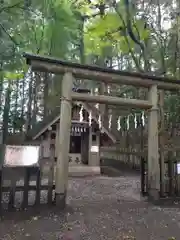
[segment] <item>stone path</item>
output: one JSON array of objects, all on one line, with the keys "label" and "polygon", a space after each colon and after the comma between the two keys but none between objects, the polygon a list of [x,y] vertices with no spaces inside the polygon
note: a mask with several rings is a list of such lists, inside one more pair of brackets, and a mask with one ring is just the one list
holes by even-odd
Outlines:
[{"label": "stone path", "polygon": [[71,240],[126,240],[130,239],[145,240],[167,240],[180,239],[180,208],[166,208],[154,206],[140,197],[139,190],[140,183],[138,176],[128,176],[113,178],[103,176],[99,177],[82,179],[72,179],[69,181],[68,202],[67,210],[61,212],[56,208],[45,208],[34,211],[28,211],[24,213],[12,213],[0,221],[0,240],[23,240],[27,239],[40,240],[54,240],[58,239]]}]

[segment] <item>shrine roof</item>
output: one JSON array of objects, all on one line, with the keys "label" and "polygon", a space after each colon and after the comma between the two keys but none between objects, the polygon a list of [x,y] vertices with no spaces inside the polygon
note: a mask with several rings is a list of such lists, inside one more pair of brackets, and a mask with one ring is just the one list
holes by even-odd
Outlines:
[{"label": "shrine roof", "polygon": [[[35,140],[41,136],[43,134],[51,127],[59,121],[60,117],[60,108],[58,107],[48,116],[42,121],[37,123],[35,127],[28,132],[27,137],[31,139]],[[72,120],[71,123],[74,124],[86,125],[89,123],[84,121],[81,122],[77,120]]]}]

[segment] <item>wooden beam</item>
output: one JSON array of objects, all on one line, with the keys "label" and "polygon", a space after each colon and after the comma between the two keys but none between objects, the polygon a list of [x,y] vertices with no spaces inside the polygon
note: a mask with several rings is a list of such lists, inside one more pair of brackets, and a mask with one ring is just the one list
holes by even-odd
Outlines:
[{"label": "wooden beam", "polygon": [[101,152],[105,154],[111,153],[112,154],[123,154],[130,155],[141,156],[145,156],[143,157],[147,156],[147,152],[146,150],[142,151],[140,149],[132,148],[123,148],[119,147],[121,148],[117,147],[113,148],[114,147],[108,148],[110,147],[101,147],[100,149],[100,153]]},{"label": "wooden beam", "polygon": [[[21,192],[19,191],[24,192],[25,187],[23,186],[25,185],[17,185],[16,188],[16,192]],[[29,191],[36,191],[37,187],[36,185],[29,185],[28,188]],[[3,186],[2,188],[2,192],[9,192],[11,188],[10,186]],[[49,186],[47,185],[41,185],[41,190],[48,190],[49,188]],[[55,189],[55,185],[53,183],[53,189]]]},{"label": "wooden beam", "polygon": [[107,71],[101,71],[86,69],[82,67],[76,67],[68,66],[65,64],[52,63],[39,60],[31,60],[30,63],[33,71],[37,71],[48,72],[58,74],[63,74],[67,72],[71,72],[76,78],[87,79],[92,80],[99,81],[111,84],[114,83],[141,87],[145,87],[147,88],[153,85],[157,85],[158,87],[159,88],[167,90],[173,90],[175,91],[180,90],[180,85],[177,81],[173,80],[166,81],[162,79],[156,80],[153,75],[152,78],[148,75],[146,79],[142,74],[130,73],[125,72],[125,73],[118,71],[109,72]]},{"label": "wooden beam", "polygon": [[[96,75],[101,75],[101,73],[115,74],[124,78],[124,77],[133,78],[139,78],[146,81],[149,80],[153,81],[153,84],[150,85],[157,85],[157,82],[165,83],[169,83],[172,85],[180,85],[180,81],[179,80],[170,78],[157,76],[150,74],[140,73],[136,72],[122,71],[110,68],[106,68],[93,65],[82,64],[73,62],[63,61],[63,60],[47,56],[33,55],[35,54],[27,53],[23,53],[23,55],[26,59],[27,64],[32,65],[32,61],[41,62],[45,63],[49,65],[52,64],[60,66],[64,67],[68,67],[70,71],[70,69],[74,69],[78,70],[80,69],[84,71],[84,70],[88,70],[92,73],[93,72],[98,74]],[[103,79],[99,80],[103,82]],[[131,84],[135,86],[133,83]],[[89,79],[89,77],[86,78]]]},{"label": "wooden beam", "polygon": [[72,100],[76,101],[89,102],[94,103],[98,103],[112,105],[116,105],[125,106],[133,108],[148,109],[150,109],[152,106],[153,105],[149,103],[149,101],[133,99],[121,98],[108,96],[102,95],[94,95],[86,94],[72,93]]}]

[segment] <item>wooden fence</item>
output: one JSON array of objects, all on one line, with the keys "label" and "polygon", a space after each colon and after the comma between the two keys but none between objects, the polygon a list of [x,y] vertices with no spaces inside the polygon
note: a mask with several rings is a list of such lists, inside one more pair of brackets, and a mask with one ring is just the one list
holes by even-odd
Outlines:
[{"label": "wooden fence", "polygon": [[[48,164],[49,168],[48,175],[44,176],[42,162],[41,160],[38,146],[10,146],[0,145],[0,214],[5,209],[11,210],[16,209],[25,209],[30,205],[38,206],[45,203],[52,204],[54,203],[54,153],[54,149],[51,145],[51,157]],[[148,194],[147,156],[144,151],[140,153],[135,150],[127,151],[127,149],[117,149],[117,147],[101,147],[100,151],[101,155],[101,159],[109,160],[109,164],[118,168],[122,167],[122,163],[131,168],[141,173],[141,190],[143,194]],[[180,197],[180,162],[178,152],[176,152],[176,157],[173,151],[172,153],[168,153],[168,158],[165,158],[164,167],[164,180],[161,179],[160,196],[165,198],[170,197]],[[31,162],[27,163],[27,159],[31,160]],[[33,155],[30,153],[34,152]],[[23,161],[26,160],[26,163]]]},{"label": "wooden fence", "polygon": [[[45,203],[52,204],[54,201],[54,195],[53,191],[54,187],[54,150],[51,146],[51,152],[52,152],[50,160],[48,175],[46,179],[44,179],[43,174],[40,158],[39,150],[39,146],[9,146],[1,145],[0,150],[0,204],[0,213],[6,209],[11,210],[16,209],[26,209],[30,205],[37,205]],[[28,163],[27,159],[29,154],[29,159],[34,160]]]},{"label": "wooden fence", "polygon": [[[122,148],[114,147],[101,147],[101,158],[106,162],[103,164],[107,164],[123,170],[123,165],[133,170],[139,171],[141,178],[141,191],[143,195],[148,195],[148,176],[147,151],[142,152],[138,152],[138,150],[134,149],[130,150]],[[166,157],[165,159],[163,168],[160,166],[160,171],[163,171],[163,176],[160,172],[161,179],[160,180],[160,196],[163,198],[171,197],[180,198],[180,157],[179,159],[180,151],[176,150],[176,151],[171,150],[166,153]],[[161,165],[161,161],[158,162]]]}]

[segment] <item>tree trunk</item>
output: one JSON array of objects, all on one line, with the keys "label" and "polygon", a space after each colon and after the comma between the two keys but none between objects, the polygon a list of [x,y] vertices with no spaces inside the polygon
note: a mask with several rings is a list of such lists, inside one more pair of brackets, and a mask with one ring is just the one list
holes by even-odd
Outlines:
[{"label": "tree trunk", "polygon": [[48,94],[49,96],[48,91],[49,86],[48,83],[48,73],[44,73],[44,94],[43,98],[44,96],[43,103],[44,107],[43,105],[44,109],[43,118],[44,120],[48,115]]},{"label": "tree trunk", "polygon": [[6,89],[5,99],[5,103],[3,115],[3,141],[2,139],[4,145],[5,143],[6,145],[8,133],[9,113],[10,111],[11,93],[12,92],[11,85],[11,81],[9,81],[7,91]]},{"label": "tree trunk", "polygon": [[3,110],[2,106],[2,102],[3,88],[3,80],[4,80],[3,76],[3,72],[0,68],[0,115]]},{"label": "tree trunk", "polygon": [[33,72],[30,72],[30,79],[29,84],[28,97],[29,95],[28,104],[27,114],[26,125],[26,133],[31,129],[31,125],[32,111],[32,102],[33,98],[32,98],[33,82]]},{"label": "tree trunk", "polygon": [[20,131],[23,132],[24,128],[23,130],[24,126],[24,116],[25,118],[24,114],[25,100],[25,85],[26,75],[24,72],[24,77],[22,83],[22,94],[21,98],[22,96],[21,109],[21,120],[22,122]]},{"label": "tree trunk", "polygon": [[35,126],[37,119],[38,107],[37,103],[38,105],[38,103],[37,99],[38,87],[40,83],[40,77],[38,73],[35,73],[35,76],[33,84],[33,107],[32,120],[31,125],[32,123],[32,127]]},{"label": "tree trunk", "polygon": [[84,46],[84,20],[83,18],[81,23],[80,30],[81,34],[80,39],[80,49],[79,47],[80,53],[80,60],[81,64],[85,64],[86,59],[85,61]]},{"label": "tree trunk", "polygon": [[14,111],[13,115],[14,113],[13,120],[13,133],[15,133],[17,129],[18,125],[17,127],[18,113],[18,101],[19,87],[19,79],[16,79],[16,84],[15,82],[16,87],[15,92],[15,102],[14,107]]}]

